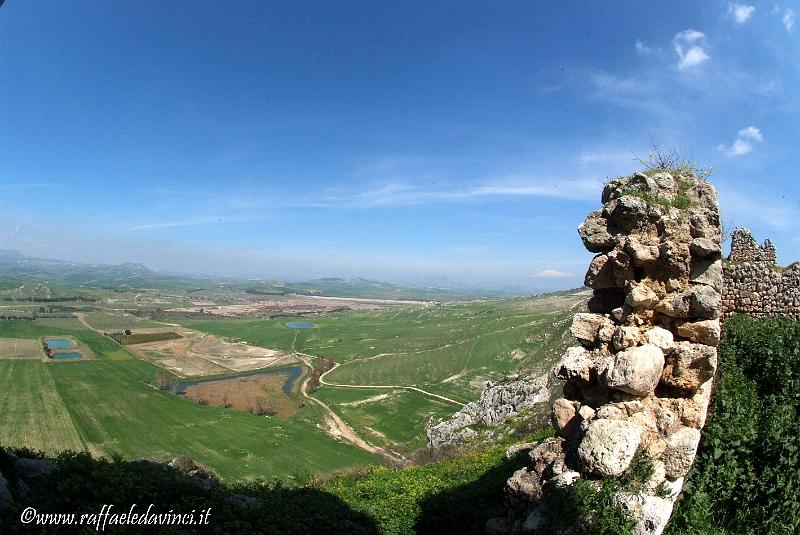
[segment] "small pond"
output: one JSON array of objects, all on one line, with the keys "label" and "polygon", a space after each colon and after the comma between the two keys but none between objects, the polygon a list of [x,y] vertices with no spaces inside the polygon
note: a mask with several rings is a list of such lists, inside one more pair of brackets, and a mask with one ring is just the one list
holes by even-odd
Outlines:
[{"label": "small pond", "polygon": [[315,323],[305,322],[296,322],[287,322],[286,324],[288,328],[293,329],[312,329],[316,327]]},{"label": "small pond", "polygon": [[54,338],[48,338],[46,341],[48,348],[52,350],[65,349],[69,349],[74,347],[74,342],[68,339]]},{"label": "small pond", "polygon": [[58,352],[52,354],[52,358],[57,360],[80,359],[82,358],[82,354],[79,352]]},{"label": "small pond", "polygon": [[[181,382],[175,385],[175,393],[178,395],[184,395],[187,387],[201,383],[205,383],[238,379],[243,377],[259,375],[286,375],[287,379],[282,388],[282,390],[287,396],[290,395],[294,383],[302,374],[302,367],[289,367],[284,368],[264,370],[253,374],[240,375],[231,377],[206,381],[193,381]],[[165,386],[164,390],[168,389]]]}]

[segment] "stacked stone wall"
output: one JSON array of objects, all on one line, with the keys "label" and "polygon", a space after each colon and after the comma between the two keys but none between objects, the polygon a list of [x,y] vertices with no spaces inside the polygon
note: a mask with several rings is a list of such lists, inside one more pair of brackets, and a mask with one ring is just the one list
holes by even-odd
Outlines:
[{"label": "stacked stone wall", "polygon": [[751,262],[762,263],[772,265],[776,265],[776,249],[770,240],[766,239],[760,247],[749,230],[745,228],[736,228],[731,235],[731,252],[727,260],[735,262]]},{"label": "stacked stone wall", "polygon": [[580,345],[569,348],[552,373],[564,381],[563,396],[554,402],[551,417],[557,436],[529,447],[530,463],[513,474],[507,483],[508,516],[489,520],[487,533],[553,533],[554,522],[567,520],[569,533],[591,532],[592,518],[556,519],[547,507],[549,494],[583,479],[598,482],[604,477],[624,475],[637,454],[648,457],[654,468],[652,476],[637,492],[618,491],[613,502],[633,516],[637,535],[658,535],[663,531],[694,458],[706,417],[720,338],[722,275],[720,217],[714,187],[692,176],[666,174],[638,175],[609,182],[602,194],[603,207],[589,215],[578,231],[586,248],[595,254],[584,281],[593,291],[588,313],[576,313],[570,330]]},{"label": "stacked stone wall", "polygon": [[785,315],[800,321],[800,264],[796,263],[787,268],[781,268],[776,266],[776,251],[770,240],[766,239],[763,245],[759,247],[748,229],[735,229],[731,236],[731,252],[727,261],[723,265],[723,288],[722,297],[723,319],[741,313],[756,317]]}]

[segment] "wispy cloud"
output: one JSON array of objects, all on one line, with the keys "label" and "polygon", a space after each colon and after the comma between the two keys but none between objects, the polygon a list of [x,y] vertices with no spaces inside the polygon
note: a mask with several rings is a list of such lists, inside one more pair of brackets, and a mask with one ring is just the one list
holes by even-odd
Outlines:
[{"label": "wispy cloud", "polygon": [[178,221],[174,221],[158,222],[139,225],[132,227],[132,231],[137,231],[168,228],[179,227],[188,227],[213,223],[217,223],[222,222],[222,218],[206,218],[202,219],[197,219]]},{"label": "wispy cloud", "polygon": [[674,38],[673,43],[674,49],[679,59],[678,65],[678,69],[683,70],[691,68],[700,65],[710,59],[706,49],[705,38],[705,33],[693,29],[689,29],[678,33]]},{"label": "wispy cloud", "polygon": [[756,8],[753,6],[742,4],[734,3],[729,5],[728,14],[732,16],[738,25],[743,25],[749,20]]},{"label": "wispy cloud", "polygon": [[782,16],[782,21],[787,32],[792,32],[795,22],[795,14],[792,8],[787,8],[784,13],[783,18]]},{"label": "wispy cloud", "polygon": [[637,38],[635,42],[635,47],[636,51],[642,54],[650,54],[654,49],[648,46],[638,38]]},{"label": "wispy cloud", "polygon": [[18,190],[37,189],[53,187],[58,184],[52,183],[47,183],[29,182],[20,183],[0,184],[0,190]]},{"label": "wispy cloud", "polygon": [[728,147],[722,144],[719,145],[715,148],[724,152],[729,156],[738,156],[747,154],[752,151],[754,143],[759,143],[763,141],[763,136],[759,128],[753,126],[749,126],[737,132],[737,136],[733,143]]},{"label": "wispy cloud", "polygon": [[586,200],[595,198],[599,182],[594,179],[564,179],[521,173],[483,182],[464,187],[452,187],[430,188],[403,182],[384,182],[355,193],[331,195],[320,206],[351,208],[412,205],[447,202],[464,202],[497,199],[512,197],[535,197]]},{"label": "wispy cloud", "polygon": [[533,276],[537,278],[564,278],[573,277],[573,274],[562,271],[555,269],[545,269],[534,274]]}]

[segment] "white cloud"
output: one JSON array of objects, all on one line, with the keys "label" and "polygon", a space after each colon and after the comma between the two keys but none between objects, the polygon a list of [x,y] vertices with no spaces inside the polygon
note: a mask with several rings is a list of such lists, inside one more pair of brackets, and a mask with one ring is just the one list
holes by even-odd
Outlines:
[{"label": "white cloud", "polygon": [[759,142],[763,141],[763,135],[757,127],[749,126],[737,132],[737,137],[731,146],[727,147],[721,144],[717,146],[717,150],[723,151],[727,156],[738,156],[747,154],[752,151],[754,142]]},{"label": "white cloud", "polygon": [[782,19],[782,21],[787,31],[787,32],[791,32],[795,23],[795,13],[791,8],[787,8]]},{"label": "white cloud", "polygon": [[692,29],[677,33],[673,40],[674,49],[679,58],[678,69],[682,70],[702,64],[710,58],[706,50],[705,37],[704,33]]},{"label": "white cloud", "polygon": [[418,186],[404,182],[385,182],[354,194],[328,196],[319,206],[340,207],[369,207],[411,205],[438,202],[451,202],[487,199],[497,199],[505,197],[541,197],[580,200],[595,199],[598,183],[593,179],[561,179],[533,174],[521,173],[488,180],[464,187],[444,187],[436,189]]},{"label": "white cloud", "polygon": [[742,4],[738,4],[734,3],[729,6],[728,14],[732,15],[738,24],[742,25],[748,21],[756,8],[752,6]]},{"label": "white cloud", "polygon": [[533,276],[537,278],[565,278],[572,277],[572,274],[555,269],[545,269],[534,274]]},{"label": "white cloud", "polygon": [[763,135],[757,127],[752,126],[748,126],[738,132],[738,137],[746,139],[751,139],[759,142],[763,141]]},{"label": "white cloud", "polygon": [[647,54],[652,53],[653,49],[645,44],[639,39],[637,37],[635,44],[635,48],[639,53],[643,54]]}]

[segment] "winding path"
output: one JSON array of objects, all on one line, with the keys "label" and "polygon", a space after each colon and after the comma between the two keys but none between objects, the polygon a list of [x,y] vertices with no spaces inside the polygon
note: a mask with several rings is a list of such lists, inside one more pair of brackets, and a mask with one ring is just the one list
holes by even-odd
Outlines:
[{"label": "winding path", "polygon": [[465,406],[465,404],[447,397],[441,395],[426,391],[417,387],[404,385],[381,385],[351,384],[345,384],[331,383],[324,380],[325,375],[326,375],[334,370],[341,364],[335,363],[333,367],[320,376],[320,383],[327,386],[346,388],[386,389],[402,389],[414,391],[435,399],[449,403],[461,407]]},{"label": "winding path", "polygon": [[[383,448],[369,444],[356,434],[354,430],[345,422],[324,402],[310,394],[307,390],[307,385],[310,379],[310,375],[306,377],[301,386],[300,392],[303,397],[321,407],[327,414],[341,436],[346,440],[355,446],[382,457],[397,465],[403,465],[408,464],[408,460],[401,456],[394,454]],[[310,356],[295,352],[296,356],[310,369],[314,369],[311,363],[308,359]]]}]

